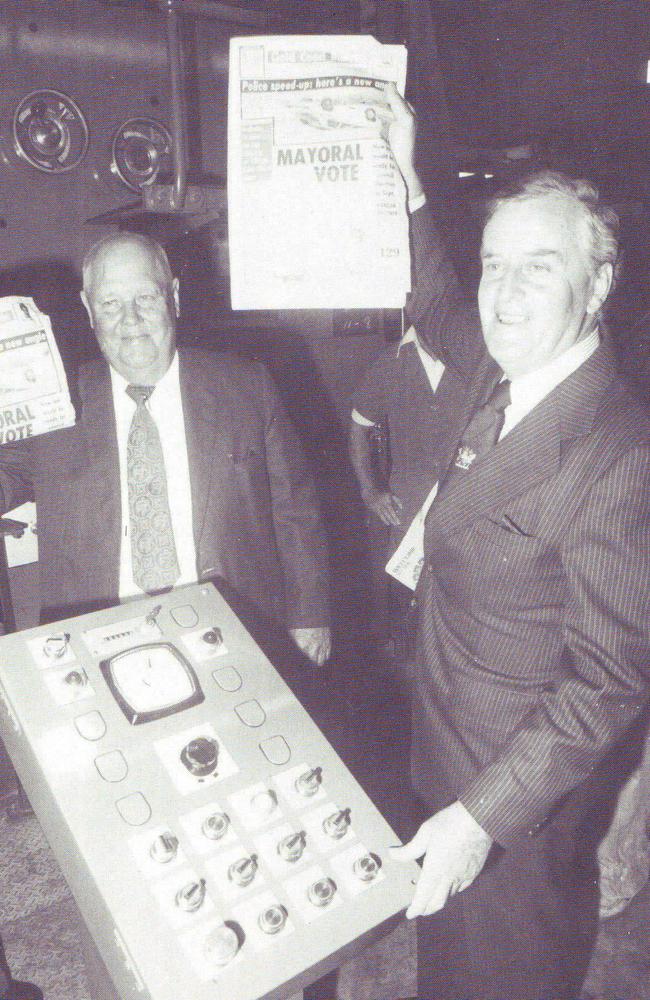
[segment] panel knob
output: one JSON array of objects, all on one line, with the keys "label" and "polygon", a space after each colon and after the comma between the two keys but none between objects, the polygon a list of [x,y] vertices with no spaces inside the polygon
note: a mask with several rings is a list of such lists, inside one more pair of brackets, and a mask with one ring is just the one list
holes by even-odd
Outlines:
[{"label": "panel knob", "polygon": [[192,913],[198,911],[203,904],[206,894],[206,883],[204,879],[190,882],[180,888],[176,894],[175,899],[176,905],[185,912]]},{"label": "panel knob", "polygon": [[333,839],[338,840],[345,836],[349,829],[351,824],[351,810],[348,808],[336,812],[327,817],[323,822],[323,829],[325,833]]},{"label": "panel knob", "polygon": [[216,627],[212,627],[204,632],[201,637],[202,641],[207,645],[217,647],[223,644],[223,635],[220,628]]},{"label": "panel knob", "polygon": [[64,677],[64,683],[70,687],[71,689],[78,690],[85,688],[88,682],[88,678],[83,670],[70,670]]},{"label": "panel knob", "polygon": [[199,737],[190,741],[183,749],[180,756],[181,761],[189,772],[199,777],[208,776],[216,770],[219,750],[217,741],[209,737]]},{"label": "panel knob", "polygon": [[368,882],[373,881],[377,876],[381,867],[381,862],[380,858],[373,854],[368,853],[355,861],[353,865],[353,872],[361,881]]},{"label": "panel knob", "polygon": [[288,916],[288,913],[285,907],[279,904],[273,904],[260,913],[258,919],[258,924],[261,930],[265,933],[271,935],[279,933],[285,927]]},{"label": "panel knob", "polygon": [[295,787],[298,793],[305,797],[312,797],[318,792],[322,784],[322,767],[315,767],[299,775],[295,782]]},{"label": "panel knob", "polygon": [[333,879],[329,877],[324,877],[319,879],[310,886],[308,890],[308,898],[315,906],[324,907],[331,903],[337,891],[337,886]]},{"label": "panel knob", "polygon": [[286,836],[280,840],[277,846],[277,852],[285,861],[293,863],[298,861],[303,855],[306,845],[306,833],[303,831]]},{"label": "panel knob", "polygon": [[223,838],[228,831],[230,824],[230,818],[225,812],[216,812],[209,815],[203,820],[202,827],[203,834],[210,840],[219,840]]},{"label": "panel knob", "polygon": [[170,862],[177,856],[179,844],[178,838],[170,831],[166,831],[155,838],[150,847],[150,855],[153,860],[161,864],[166,864]]},{"label": "panel knob", "polygon": [[253,855],[241,858],[231,864],[228,869],[228,878],[235,884],[243,888],[251,884],[257,874],[258,866],[257,856]]},{"label": "panel knob", "polygon": [[47,637],[43,644],[43,651],[46,657],[54,660],[61,659],[68,651],[70,639],[70,634],[62,632]]}]

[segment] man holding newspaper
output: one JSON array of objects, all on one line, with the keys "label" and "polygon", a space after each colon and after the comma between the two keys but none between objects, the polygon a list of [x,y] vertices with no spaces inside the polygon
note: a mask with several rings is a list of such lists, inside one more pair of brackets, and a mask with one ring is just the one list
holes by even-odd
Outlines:
[{"label": "man holding newspaper", "polygon": [[412,757],[412,780],[428,816],[411,842],[393,852],[395,859],[423,858],[422,873],[407,915],[418,919],[419,995],[428,1000],[577,1000],[595,935],[598,908],[595,846],[625,764],[625,739],[648,698],[650,650],[650,520],[647,500],[650,487],[650,425],[622,385],[598,326],[599,312],[611,288],[617,256],[616,219],[590,183],[547,172],[524,181],[492,202],[483,235],[478,310],[465,300],[430,219],[413,162],[415,123],[410,109],[391,86],[389,95],[395,118],[388,138],[408,191],[416,282],[408,310],[419,335],[443,362],[473,376],[463,415],[439,482],[426,501],[419,539],[402,568],[417,586],[420,626]]}]

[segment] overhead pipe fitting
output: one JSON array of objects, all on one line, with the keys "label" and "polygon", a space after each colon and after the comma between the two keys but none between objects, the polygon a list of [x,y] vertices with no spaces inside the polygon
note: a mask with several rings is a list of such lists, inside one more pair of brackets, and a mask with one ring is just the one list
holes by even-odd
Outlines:
[{"label": "overhead pipe fitting", "polygon": [[167,0],[166,22],[167,34],[167,44],[171,89],[170,118],[170,130],[172,137],[172,158],[174,169],[174,179],[171,198],[171,206],[174,211],[183,210],[187,189],[188,160],[185,95],[184,90],[182,47],[179,22],[175,0]]}]

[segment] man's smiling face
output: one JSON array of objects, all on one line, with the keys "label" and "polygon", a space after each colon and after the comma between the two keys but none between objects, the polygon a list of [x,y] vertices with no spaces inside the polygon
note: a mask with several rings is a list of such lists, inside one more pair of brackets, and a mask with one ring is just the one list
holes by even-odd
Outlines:
[{"label": "man's smiling face", "polygon": [[588,225],[582,210],[563,194],[549,194],[518,201],[503,202],[496,210],[485,227],[481,251],[482,271],[478,299],[483,335],[490,354],[510,378],[539,369],[563,353],[593,328],[595,315],[605,298],[610,284],[611,270],[607,264],[594,273],[588,250]]}]

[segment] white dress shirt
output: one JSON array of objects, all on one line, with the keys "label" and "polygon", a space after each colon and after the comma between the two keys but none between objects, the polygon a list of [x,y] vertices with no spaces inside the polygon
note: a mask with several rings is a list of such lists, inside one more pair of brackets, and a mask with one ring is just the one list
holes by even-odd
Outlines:
[{"label": "white dress shirt", "polygon": [[597,327],[586,336],[541,368],[512,379],[510,393],[512,400],[504,412],[504,421],[499,440],[504,437],[556,387],[583,364],[594,352],[600,343],[599,332]]},{"label": "white dress shirt", "polygon": [[[402,347],[407,344],[414,343],[420,360],[422,364],[434,395],[438,387],[444,371],[444,364],[424,350],[419,341],[414,327],[410,326],[400,340],[396,352],[398,356]],[[374,423],[353,408],[351,415],[354,422],[362,426],[373,427]]]},{"label": "white dress shirt", "polygon": [[[504,422],[499,441],[505,436],[557,386],[582,365],[594,352],[599,344],[599,331],[595,330],[543,367],[511,380],[511,402],[504,412]],[[399,546],[386,565],[386,572],[408,588],[415,590],[424,560],[424,529],[426,516],[437,494],[438,486],[437,481],[411,523]]]},{"label": "white dress shirt", "polygon": [[[171,519],[180,571],[177,585],[195,582],[197,578],[196,555],[193,532],[192,502],[188,455],[179,377],[179,361],[176,353],[168,370],[156,385],[146,405],[156,423],[160,436],[166,473]],[[122,520],[119,572],[119,600],[142,595],[142,591],[135,583],[132,570],[127,475],[127,444],[129,432],[136,405],[125,391],[129,383],[111,367],[112,390],[117,432]]]}]

